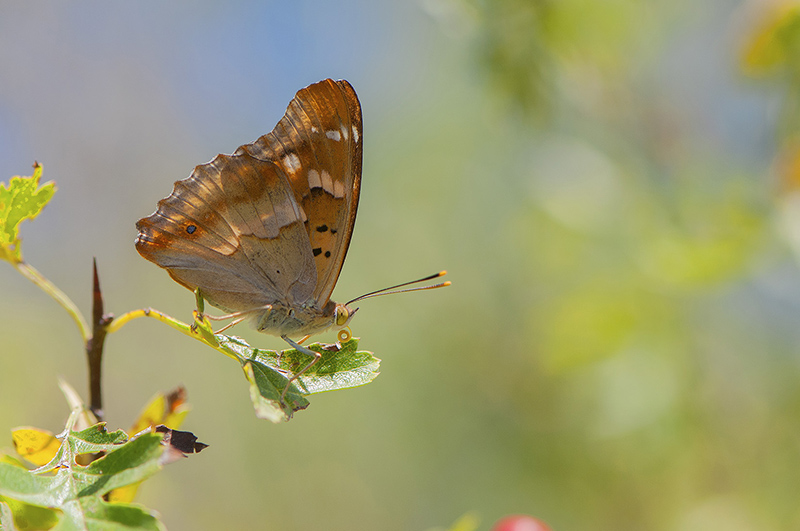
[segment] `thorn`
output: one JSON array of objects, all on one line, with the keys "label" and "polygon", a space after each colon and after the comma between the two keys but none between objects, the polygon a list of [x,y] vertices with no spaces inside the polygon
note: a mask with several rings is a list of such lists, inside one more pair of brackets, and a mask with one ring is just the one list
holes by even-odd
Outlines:
[{"label": "thorn", "polygon": [[99,325],[103,320],[104,311],[102,294],[100,286],[96,257],[94,257],[93,262],[93,325]]}]

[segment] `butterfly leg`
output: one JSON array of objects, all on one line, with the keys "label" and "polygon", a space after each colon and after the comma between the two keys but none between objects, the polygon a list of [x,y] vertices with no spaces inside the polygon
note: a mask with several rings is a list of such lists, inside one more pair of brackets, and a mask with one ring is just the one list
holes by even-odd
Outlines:
[{"label": "butterfly leg", "polygon": [[262,312],[267,310],[271,310],[272,306],[270,305],[266,305],[254,308],[223,315],[216,315],[204,314],[208,319],[217,321],[238,318],[242,318],[238,322],[243,319],[254,313],[258,312]]},{"label": "butterfly leg", "polygon": [[246,319],[246,316],[242,316],[238,318],[233,320],[233,321],[216,331],[215,334],[219,334],[227,329],[232,327]]},{"label": "butterfly leg", "polygon": [[319,361],[321,357],[320,353],[313,351],[292,340],[285,335],[280,337],[287,342],[290,346],[299,351],[314,358],[314,359],[299,371],[294,374],[288,381],[280,397],[281,404],[283,403],[286,394],[292,383]]},{"label": "butterfly leg", "polygon": [[254,313],[271,309],[271,305],[266,305],[264,306],[224,315],[217,316],[206,314],[202,315],[206,318],[210,320],[218,321],[230,319],[234,319],[234,320],[214,333],[220,333],[237,324],[238,324],[244,320],[250,315]]}]

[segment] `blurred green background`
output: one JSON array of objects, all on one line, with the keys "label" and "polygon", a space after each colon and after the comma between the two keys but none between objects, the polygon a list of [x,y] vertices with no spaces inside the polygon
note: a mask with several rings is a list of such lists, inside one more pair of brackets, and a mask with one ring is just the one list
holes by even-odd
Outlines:
[{"label": "blurred green background", "polygon": [[[530,513],[559,530],[771,530],[800,528],[800,326],[800,198],[800,104],[800,9],[796,2],[455,0],[307,2],[147,2],[0,3],[0,180],[29,173],[35,159],[60,189],[38,220],[22,226],[25,258],[70,295],[88,315],[92,257],[97,256],[108,311],[119,313],[148,305],[188,320],[194,297],[134,251],[135,223],[196,166],[270,131],[297,89],[326,77],[349,79],[362,99],[365,127],[365,158],[360,212],[350,252],[334,297],[336,301],[445,268],[454,286],[441,291],[381,298],[363,303],[351,329],[383,361],[381,377],[366,387],[320,395],[287,425],[255,419],[241,370],[227,359],[151,320],[137,320],[107,339],[105,364],[106,413],[110,426],[126,428],[153,393],[184,383],[194,409],[184,426],[212,446],[199,456],[170,466],[142,488],[139,501],[160,512],[169,529],[421,530],[448,525],[467,511],[478,511],[485,529],[505,513]],[[60,430],[69,411],[55,383],[58,376],[85,390],[86,370],[79,336],[67,314],[7,265],[0,264],[0,431],[24,424]],[[264,348],[282,348],[282,342],[240,326],[236,333]]]}]

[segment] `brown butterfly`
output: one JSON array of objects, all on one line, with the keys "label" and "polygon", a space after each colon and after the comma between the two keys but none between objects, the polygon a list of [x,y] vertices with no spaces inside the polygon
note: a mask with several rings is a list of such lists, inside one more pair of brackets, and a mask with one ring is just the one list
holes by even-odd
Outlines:
[{"label": "brown butterfly", "polygon": [[[347,81],[327,79],[299,90],[273,131],[237,149],[232,155],[218,155],[209,163],[197,166],[188,178],[175,183],[172,194],[158,203],[157,212],[137,222],[136,248],[143,257],[166,269],[173,279],[190,290],[197,290],[208,303],[232,314],[226,317],[252,317],[257,330],[281,337],[291,346],[315,358],[289,380],[282,399],[292,382],[318,360],[321,355],[293,341],[332,328],[345,328],[355,312],[348,305],[364,298],[390,293],[391,289],[441,276],[444,272],[426,278],[372,292],[341,305],[330,300],[352,236],[360,193],[363,140],[361,106],[354,90]],[[450,284],[446,283],[415,289],[428,289]]]}]

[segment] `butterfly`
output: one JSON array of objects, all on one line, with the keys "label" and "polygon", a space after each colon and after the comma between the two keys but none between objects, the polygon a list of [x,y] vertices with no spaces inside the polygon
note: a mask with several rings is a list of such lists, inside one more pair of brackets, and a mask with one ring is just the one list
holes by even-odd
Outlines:
[{"label": "butterfly", "polygon": [[158,202],[156,213],[137,221],[136,249],[143,257],[164,268],[175,281],[198,294],[210,304],[239,318],[250,317],[259,331],[275,335],[314,359],[290,378],[281,400],[293,381],[320,359],[320,354],[300,345],[305,338],[330,328],[343,329],[355,313],[348,305],[368,297],[389,293],[391,289],[441,276],[444,272],[426,278],[371,292],[342,305],[329,300],[342,268],[354,228],[361,186],[363,131],[361,105],[349,81],[327,79],[299,90],[274,129],[254,142],[240,146],[232,155],[220,154],[208,163],[197,166],[188,178],[175,182],[172,194]]}]

